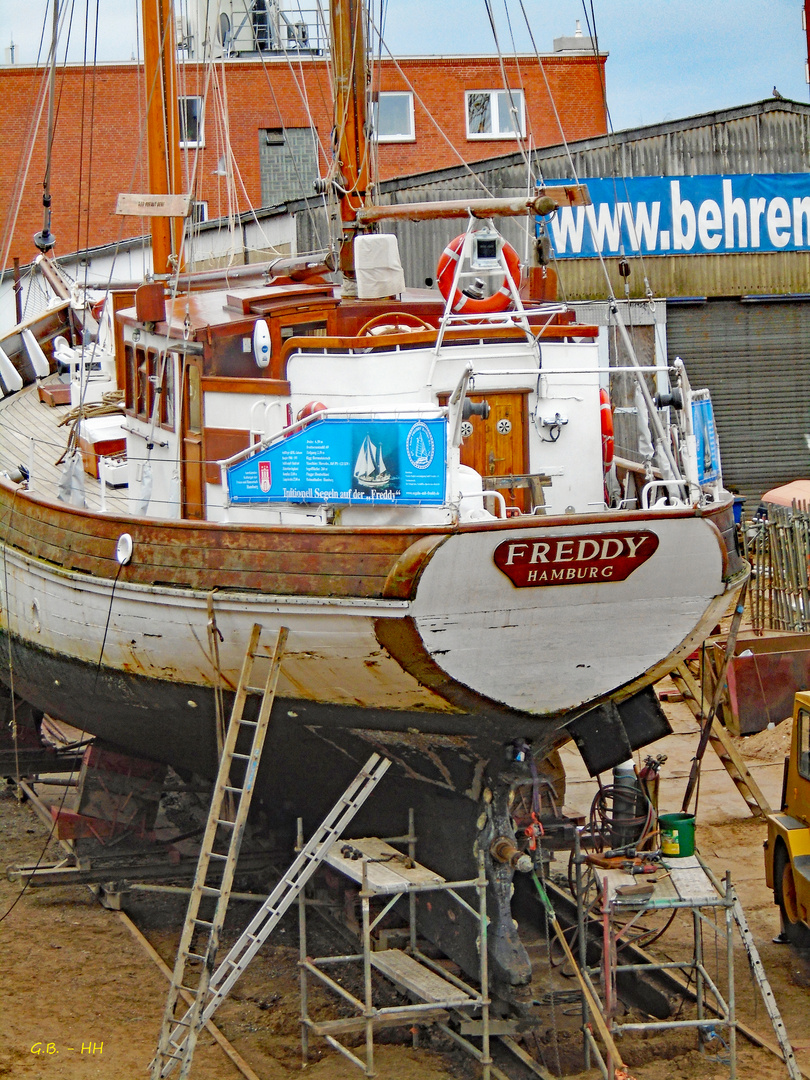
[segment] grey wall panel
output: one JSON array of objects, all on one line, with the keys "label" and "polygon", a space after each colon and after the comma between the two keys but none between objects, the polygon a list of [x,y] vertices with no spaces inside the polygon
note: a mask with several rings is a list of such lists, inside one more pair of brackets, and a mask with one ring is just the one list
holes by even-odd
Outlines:
[{"label": "grey wall panel", "polygon": [[667,315],[667,341],[670,361],[678,354],[685,361],[693,387],[707,386],[712,393],[720,441],[724,479],[752,501],[747,508],[754,508],[761,494],[773,486],[810,476],[810,453],[805,436],[810,432],[810,302],[752,303],[713,300],[701,305],[669,305]]}]

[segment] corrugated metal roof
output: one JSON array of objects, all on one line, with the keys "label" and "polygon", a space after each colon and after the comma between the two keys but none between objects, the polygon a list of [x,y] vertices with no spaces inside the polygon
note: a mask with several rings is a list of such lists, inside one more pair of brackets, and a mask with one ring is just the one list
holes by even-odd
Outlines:
[{"label": "corrugated metal roof", "polygon": [[[738,297],[748,295],[803,294],[810,291],[810,251],[736,254],[645,256],[643,261],[631,258],[630,293],[632,298],[643,297],[646,291],[645,274],[656,295],[670,297]],[[564,286],[566,299],[573,300],[607,297],[607,291],[604,272],[597,258],[567,260],[559,268],[561,282]],[[604,259],[615,296],[624,296],[624,283],[618,272],[618,258]]]}]

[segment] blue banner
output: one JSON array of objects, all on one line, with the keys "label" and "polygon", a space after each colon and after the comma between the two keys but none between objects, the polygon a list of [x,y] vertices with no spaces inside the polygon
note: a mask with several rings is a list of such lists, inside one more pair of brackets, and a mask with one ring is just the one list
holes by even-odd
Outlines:
[{"label": "blue banner", "polygon": [[708,254],[810,250],[810,174],[759,174],[727,176],[717,175],[584,180],[593,205],[585,207],[561,207],[549,222],[549,233],[557,258],[643,254]]},{"label": "blue banner", "polygon": [[445,418],[417,419],[346,419],[328,417],[313,421],[270,447],[228,468],[227,473],[228,492],[231,503],[328,503],[355,504],[442,505],[445,499],[447,422]]},{"label": "blue banner", "polygon": [[712,403],[709,397],[692,400],[692,421],[696,444],[698,476],[700,484],[717,482],[720,478],[720,464],[719,447]]}]

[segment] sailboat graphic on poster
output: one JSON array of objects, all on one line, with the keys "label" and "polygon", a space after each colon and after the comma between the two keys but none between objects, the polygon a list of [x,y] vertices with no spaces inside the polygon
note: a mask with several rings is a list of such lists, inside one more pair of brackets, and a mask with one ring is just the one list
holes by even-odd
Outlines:
[{"label": "sailboat graphic on poster", "polygon": [[375,445],[368,433],[364,439],[357,457],[353,473],[355,484],[359,487],[370,489],[381,489],[387,487],[390,483],[392,478],[384,460],[381,445]]},{"label": "sailboat graphic on poster", "polygon": [[424,468],[429,465],[433,457],[432,448],[429,450],[426,444],[423,432],[421,430],[417,430],[413,443],[412,449],[409,448],[409,457],[413,465],[417,468]]}]

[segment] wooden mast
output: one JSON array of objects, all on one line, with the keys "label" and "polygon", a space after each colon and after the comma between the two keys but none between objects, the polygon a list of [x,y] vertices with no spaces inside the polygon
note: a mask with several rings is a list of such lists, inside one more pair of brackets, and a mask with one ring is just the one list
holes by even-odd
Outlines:
[{"label": "wooden mast", "polygon": [[335,93],[335,127],[336,181],[339,188],[343,239],[340,255],[340,267],[344,276],[344,293],[356,292],[353,251],[353,240],[357,230],[357,210],[364,205],[370,183],[369,154],[366,104],[367,92],[366,42],[363,0],[331,0],[330,7],[333,73]]},{"label": "wooden mast", "polygon": [[[152,195],[181,194],[183,189],[180,150],[180,131],[175,46],[176,38],[172,0],[142,0],[147,103],[147,133],[149,190]],[[152,217],[151,223],[154,274],[169,274],[182,267],[179,263],[183,224],[180,218]]]}]

